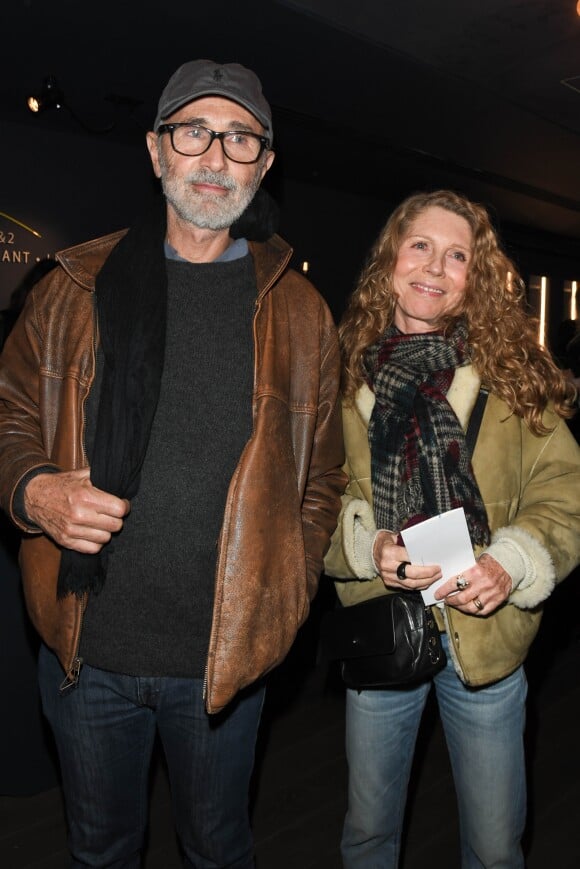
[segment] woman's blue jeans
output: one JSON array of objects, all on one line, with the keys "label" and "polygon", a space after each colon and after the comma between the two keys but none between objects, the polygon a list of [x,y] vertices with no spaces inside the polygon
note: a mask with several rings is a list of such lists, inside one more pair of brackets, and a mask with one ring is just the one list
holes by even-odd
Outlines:
[{"label": "woman's blue jeans", "polygon": [[201,680],[182,678],[140,678],[107,672],[84,665],[77,687],[58,693],[64,674],[55,656],[45,647],[40,648],[39,678],[44,710],[54,732],[60,760],[73,867],[98,867],[102,869],[133,869],[139,867],[148,814],[148,780],[154,737],[158,732],[168,767],[176,829],[184,854],[184,866],[199,869],[249,869],[254,866],[252,837],[249,821],[249,785],[253,767],[256,739],[265,691],[263,683],[244,693],[223,713],[210,717],[204,710]]},{"label": "woman's blue jeans", "polygon": [[[430,688],[433,682],[449,754],[458,802],[462,869],[522,869],[524,863],[521,845],[526,813],[526,791],[524,745],[525,707],[527,684],[523,667],[499,682],[481,689],[469,689],[456,676],[449,653],[447,666],[432,681],[410,688],[393,690],[347,691],[346,730],[346,747],[349,770],[349,798],[342,839],[343,866],[347,869],[398,869],[408,785],[419,725]],[[447,635],[441,637],[447,647]]]}]

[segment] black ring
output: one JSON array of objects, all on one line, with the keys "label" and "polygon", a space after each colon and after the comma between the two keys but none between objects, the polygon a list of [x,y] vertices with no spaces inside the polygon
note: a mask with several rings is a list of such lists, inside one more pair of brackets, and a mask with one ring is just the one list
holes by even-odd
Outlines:
[{"label": "black ring", "polygon": [[402,561],[398,566],[396,570],[396,574],[399,579],[404,581],[406,578],[406,566],[412,563],[407,561]]}]

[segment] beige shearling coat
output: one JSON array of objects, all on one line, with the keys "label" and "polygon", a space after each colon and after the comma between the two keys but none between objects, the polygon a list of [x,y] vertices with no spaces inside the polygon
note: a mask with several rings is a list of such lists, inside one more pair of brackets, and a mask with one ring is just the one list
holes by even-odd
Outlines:
[{"label": "beige shearling coat", "polygon": [[[548,410],[544,420],[554,430],[545,437],[534,436],[520,418],[510,414],[504,402],[490,394],[486,406],[473,457],[474,471],[486,509],[493,540],[487,550],[513,578],[513,591],[507,603],[486,617],[473,617],[448,606],[434,608],[440,628],[448,630],[452,658],[459,677],[469,686],[481,686],[500,679],[514,671],[524,660],[539,627],[543,605],[557,582],[563,580],[580,561],[580,449],[564,421]],[[342,406],[346,459],[344,468],[349,477],[338,525],[325,560],[325,573],[334,578],[338,595],[344,606],[388,592],[373,567],[370,553],[375,530],[372,503],[368,426],[375,398],[368,386],[362,386],[350,406]],[[480,380],[470,365],[457,370],[447,398],[465,430],[479,390]]]}]

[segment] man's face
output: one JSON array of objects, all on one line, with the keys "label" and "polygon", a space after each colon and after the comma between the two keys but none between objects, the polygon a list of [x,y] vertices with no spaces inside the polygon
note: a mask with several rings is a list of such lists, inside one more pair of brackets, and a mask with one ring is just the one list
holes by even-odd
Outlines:
[{"label": "man's face", "polygon": [[[222,230],[229,228],[249,204],[274,158],[273,151],[263,152],[257,163],[248,164],[237,163],[226,158],[220,140],[214,140],[206,152],[197,156],[184,156],[173,151],[169,135],[150,132],[146,138],[155,174],[160,179],[167,200],[180,218],[200,228]],[[264,131],[258,120],[239,104],[225,98],[211,96],[198,99],[182,107],[166,121],[170,123],[184,122],[195,123],[218,132],[230,130],[246,130],[262,135]]]}]

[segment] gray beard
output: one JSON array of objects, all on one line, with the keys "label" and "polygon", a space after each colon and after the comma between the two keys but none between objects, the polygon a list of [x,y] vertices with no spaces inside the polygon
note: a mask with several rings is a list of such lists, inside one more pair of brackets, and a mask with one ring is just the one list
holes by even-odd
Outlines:
[{"label": "gray beard", "polygon": [[[239,186],[230,176],[205,170],[194,171],[184,179],[177,179],[165,172],[166,167],[162,165],[162,187],[165,196],[181,219],[199,228],[220,231],[228,228],[240,217],[252,200],[260,184],[260,173],[256,172],[254,179],[247,185]],[[219,184],[231,192],[226,196],[206,196],[202,198],[191,192],[188,184],[200,182]]]}]

